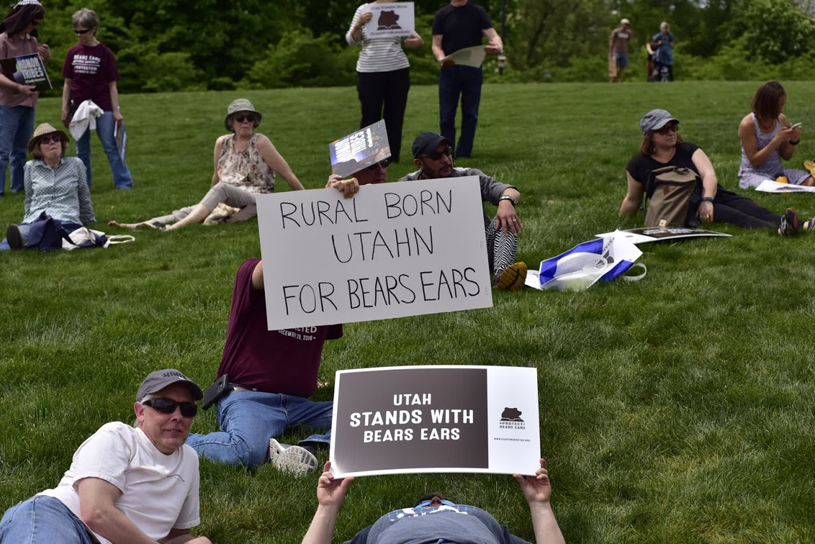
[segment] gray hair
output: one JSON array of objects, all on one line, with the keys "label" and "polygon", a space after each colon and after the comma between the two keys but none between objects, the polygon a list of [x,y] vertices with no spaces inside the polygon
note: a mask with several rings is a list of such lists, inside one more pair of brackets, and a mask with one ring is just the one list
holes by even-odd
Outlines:
[{"label": "gray hair", "polygon": [[[146,401],[151,400],[155,398],[158,398],[153,394],[148,394],[143,397],[143,398],[136,402],[143,403]],[[137,418],[133,423],[132,427],[136,428],[140,428],[140,422]]]},{"label": "gray hair", "polygon": [[664,28],[668,28],[669,27],[668,23],[663,21],[660,26],[660,29]]},{"label": "gray hair", "polygon": [[94,11],[87,8],[83,8],[73,14],[72,18],[73,28],[90,29],[97,28],[99,25],[99,17]]}]

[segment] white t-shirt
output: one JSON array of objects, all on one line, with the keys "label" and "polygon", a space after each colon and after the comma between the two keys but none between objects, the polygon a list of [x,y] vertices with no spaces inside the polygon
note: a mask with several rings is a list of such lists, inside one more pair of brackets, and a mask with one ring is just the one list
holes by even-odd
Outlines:
[{"label": "white t-shirt", "polygon": [[[187,529],[199,525],[199,461],[196,452],[186,444],[169,455],[162,454],[142,431],[120,422],[112,422],[104,425],[81,445],[74,454],[71,466],[64,475],[57,488],[44,491],[39,494],[55,497],[64,503],[76,516],[80,518],[80,500],[73,483],[88,477],[99,478],[116,486],[122,493],[114,505],[148,537],[158,540],[166,537],[172,528]],[[108,540],[96,533],[101,544],[110,544]]]}]

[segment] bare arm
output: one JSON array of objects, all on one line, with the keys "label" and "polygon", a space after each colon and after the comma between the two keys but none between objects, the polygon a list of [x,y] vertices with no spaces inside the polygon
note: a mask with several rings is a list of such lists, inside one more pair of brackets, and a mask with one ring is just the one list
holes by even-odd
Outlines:
[{"label": "bare arm", "polygon": [[419,34],[414,32],[411,37],[404,40],[405,45],[410,48],[415,49],[420,47],[424,44],[423,40]]},{"label": "bare arm", "polygon": [[[779,149],[779,152],[783,160],[790,160],[797,147],[790,142],[800,142],[801,127],[800,125],[795,128],[787,128],[783,129],[787,134],[786,139],[782,139],[782,143]],[[783,113],[779,115],[779,121],[783,127],[789,127],[789,123],[785,115]]]},{"label": "bare arm", "polygon": [[63,87],[62,100],[62,111],[61,118],[62,122],[65,127],[69,127],[70,121],[69,117],[70,109],[70,90],[72,83],[72,78],[65,78]]},{"label": "bare arm", "polygon": [[115,502],[121,495],[121,491],[115,486],[106,481],[96,478],[89,477],[81,480],[76,484],[80,502],[80,516],[82,520],[90,529],[109,540],[114,544],[124,543],[131,544],[158,544],[140,530],[122,512],[115,508]]},{"label": "bare arm", "polygon": [[551,483],[549,479],[545,460],[540,458],[540,466],[534,477],[524,477],[520,475],[513,475],[519,484],[530,509],[537,544],[565,544],[565,540],[559,527],[550,504],[551,490]]},{"label": "bare arm", "polygon": [[119,98],[117,86],[116,81],[111,81],[109,84],[109,90],[111,98],[112,110],[113,116],[116,123],[120,125],[123,120],[123,116],[121,114],[119,104]]},{"label": "bare arm", "polygon": [[223,148],[223,142],[224,136],[217,138],[214,150],[214,171],[211,183],[212,188],[217,184],[219,180],[218,173],[218,164]]},{"label": "bare arm", "polygon": [[256,290],[264,290],[263,268],[263,264],[262,259],[255,267],[252,273],[251,284],[251,289]]},{"label": "bare arm", "polygon": [[442,45],[443,35],[432,35],[432,42],[431,46],[432,52],[437,61],[441,62],[445,55],[442,49]]},{"label": "bare arm", "polygon": [[351,45],[355,45],[360,43],[362,38],[361,33],[361,28],[372,19],[373,14],[369,11],[363,13],[358,17],[355,15],[346,37],[346,41]]},{"label": "bare arm", "polygon": [[486,54],[499,54],[503,52],[503,43],[500,37],[493,27],[486,29],[482,30],[483,35],[489,40],[489,44],[485,48]]},{"label": "bare arm", "polygon": [[698,171],[701,178],[702,178],[704,191],[702,196],[707,197],[714,198],[716,195],[718,184],[716,175],[712,164],[707,156],[702,149],[697,149],[692,156],[692,160]]},{"label": "bare arm", "polygon": [[642,203],[644,191],[644,186],[632,177],[630,173],[626,171],[628,190],[620,209],[620,215],[635,215],[639,209]]},{"label": "bare arm", "polygon": [[324,471],[319,480],[317,490],[318,506],[311,524],[301,544],[331,544],[339,510],[343,502],[349,485],[353,477],[346,478],[341,480],[335,480],[330,472],[330,461],[324,465]]},{"label": "bare arm", "polygon": [[303,190],[304,188],[291,169],[283,157],[279,154],[270,140],[263,135],[259,135],[257,142],[257,146],[262,159],[276,172],[280,174],[285,179],[292,190]]}]

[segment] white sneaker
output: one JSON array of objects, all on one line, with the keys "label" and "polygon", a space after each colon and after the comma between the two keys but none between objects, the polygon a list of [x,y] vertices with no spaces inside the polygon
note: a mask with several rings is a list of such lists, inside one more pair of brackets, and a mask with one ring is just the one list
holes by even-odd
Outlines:
[{"label": "white sneaker", "polygon": [[315,456],[305,448],[294,445],[287,445],[281,444],[273,437],[270,441],[269,454],[270,462],[280,470],[294,474],[296,476],[303,476],[316,471],[318,466],[318,462]]}]

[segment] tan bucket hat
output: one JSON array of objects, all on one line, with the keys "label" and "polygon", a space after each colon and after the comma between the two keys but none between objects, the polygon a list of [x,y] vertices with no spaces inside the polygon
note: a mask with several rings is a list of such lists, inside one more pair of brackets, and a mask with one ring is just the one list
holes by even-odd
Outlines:
[{"label": "tan bucket hat", "polygon": [[54,134],[59,134],[61,139],[66,142],[70,142],[70,139],[66,133],[53,127],[53,126],[47,123],[44,123],[37,126],[31,139],[28,145],[28,152],[30,154],[41,138],[47,135]]}]

